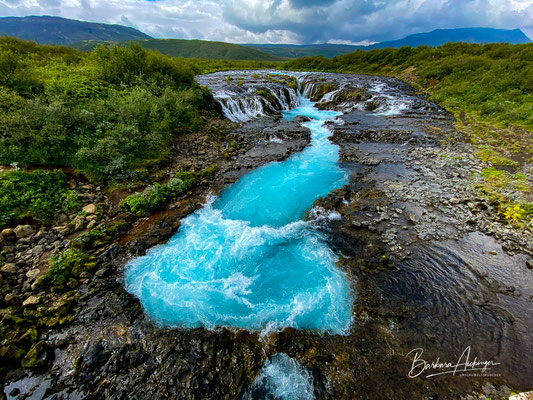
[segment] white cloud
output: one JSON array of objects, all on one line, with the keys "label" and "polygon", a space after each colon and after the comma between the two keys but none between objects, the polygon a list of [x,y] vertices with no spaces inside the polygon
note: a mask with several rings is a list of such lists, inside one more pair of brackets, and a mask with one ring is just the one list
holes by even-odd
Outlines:
[{"label": "white cloud", "polygon": [[133,26],[154,37],[194,38],[238,42],[277,43],[310,43],[319,42],[342,43],[366,43],[400,38],[409,34],[441,28],[476,26],[488,26],[500,28],[522,28],[528,35],[533,35],[533,0],[305,0],[160,0],[156,1],[136,0],[0,0],[0,15],[54,15],[98,22],[125,24]]}]

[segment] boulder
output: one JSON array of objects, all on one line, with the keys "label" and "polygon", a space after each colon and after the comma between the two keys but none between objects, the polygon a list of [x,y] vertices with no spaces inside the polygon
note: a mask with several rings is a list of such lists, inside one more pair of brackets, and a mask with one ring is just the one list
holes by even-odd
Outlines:
[{"label": "boulder", "polygon": [[86,213],[88,215],[95,214],[97,210],[97,208],[95,204],[89,204],[84,207],[83,207],[82,211]]},{"label": "boulder", "polygon": [[26,237],[30,236],[33,232],[33,227],[30,225],[18,225],[13,231],[16,237],[20,239]]},{"label": "boulder", "polygon": [[26,273],[26,277],[33,280],[34,279],[38,277],[41,273],[40,269],[36,268],[31,270]]},{"label": "boulder", "polygon": [[58,224],[65,224],[68,220],[68,216],[66,214],[62,213],[58,215],[57,219],[56,219]]},{"label": "boulder", "polygon": [[1,234],[4,238],[9,237],[13,235],[13,229],[9,228],[6,228],[1,231]]},{"label": "boulder", "polygon": [[32,345],[32,346],[26,355],[21,362],[22,367],[27,368],[37,368],[42,367],[48,364],[52,359],[52,352],[49,345],[45,341],[41,341]]},{"label": "boulder", "polygon": [[74,218],[73,223],[74,227],[74,231],[78,231],[84,228],[86,223],[85,217],[81,215],[79,215]]},{"label": "boulder", "polygon": [[11,263],[6,263],[6,264],[2,266],[0,270],[2,273],[9,274],[15,274],[17,271],[15,264]]}]

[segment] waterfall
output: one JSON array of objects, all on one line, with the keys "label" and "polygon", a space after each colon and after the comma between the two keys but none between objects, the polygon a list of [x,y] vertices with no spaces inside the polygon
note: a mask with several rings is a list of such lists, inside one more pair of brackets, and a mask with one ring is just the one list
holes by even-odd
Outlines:
[{"label": "waterfall", "polygon": [[[211,88],[215,101],[219,103],[224,115],[233,122],[244,122],[267,115],[279,114],[279,112],[293,109],[300,104],[300,97],[312,98],[324,81],[321,74],[313,73],[299,73],[268,71],[257,71],[252,74],[262,75],[256,80],[247,80],[247,84],[243,86],[243,77],[247,77],[253,72],[247,71],[232,71],[229,76],[227,72],[221,72],[196,78],[200,83],[207,85]],[[367,90],[371,97],[361,101],[349,101],[336,105],[336,109],[347,112],[355,109],[364,110],[370,109],[377,114],[384,115],[396,115],[401,114],[412,106],[412,100],[404,94],[398,94],[394,87],[382,80],[375,80]],[[342,77],[336,80],[337,88],[323,95],[318,103],[329,103],[339,99],[339,95],[351,88],[365,88],[362,83],[358,82],[359,77],[348,78]],[[297,89],[288,86],[286,76],[296,77]]]},{"label": "waterfall", "polygon": [[[248,71],[232,71],[229,76],[222,72],[197,77],[197,81],[201,84],[209,86],[213,92],[214,99],[220,105],[224,115],[233,122],[245,122],[262,116],[274,114],[292,109],[299,106],[300,90],[288,86],[286,79],[271,78],[277,73],[270,71],[260,71],[256,74],[263,74],[262,78],[254,81],[248,81],[245,87],[242,83],[243,76],[247,76],[251,73]],[[297,74],[293,74],[297,79],[298,89],[301,85]],[[289,73],[278,74],[294,76]],[[221,79],[213,80],[214,76]]]},{"label": "waterfall", "polygon": [[344,88],[342,87],[339,88],[333,91],[326,93],[319,102],[322,103],[334,101],[337,94],[341,92]]},{"label": "waterfall", "polygon": [[302,95],[302,97],[311,98],[316,89],[317,85],[317,83],[315,82],[305,82],[305,80],[302,84],[303,88]]},{"label": "waterfall", "polygon": [[274,87],[267,90],[277,100],[277,104],[266,97],[254,93],[243,96],[243,93],[229,93],[226,91],[216,92],[214,95],[215,100],[221,105],[224,115],[233,122],[245,122],[255,118],[285,110],[289,110],[295,107],[299,104],[299,94],[292,88],[286,88]]}]

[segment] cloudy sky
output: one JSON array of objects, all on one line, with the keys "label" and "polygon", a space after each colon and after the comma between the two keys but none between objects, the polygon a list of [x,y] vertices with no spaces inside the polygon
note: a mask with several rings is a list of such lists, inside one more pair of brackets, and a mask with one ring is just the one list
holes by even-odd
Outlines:
[{"label": "cloudy sky", "polygon": [[0,0],[0,16],[53,15],[96,22],[117,23],[134,27],[154,37],[167,38],[192,38],[244,43],[363,43],[397,39],[412,33],[424,32],[439,28],[482,26],[501,28],[520,28],[533,39],[533,0],[322,0],[106,0]]}]

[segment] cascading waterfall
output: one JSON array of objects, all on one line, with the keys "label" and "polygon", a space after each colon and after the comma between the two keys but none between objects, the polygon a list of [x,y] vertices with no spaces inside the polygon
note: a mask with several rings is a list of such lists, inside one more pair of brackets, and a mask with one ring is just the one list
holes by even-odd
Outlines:
[{"label": "cascading waterfall", "polygon": [[[300,95],[304,98],[311,98],[323,83],[322,75],[315,73],[295,73],[291,74],[297,78],[298,91],[288,85],[271,80],[261,81],[261,79],[247,83],[248,88],[244,88],[236,84],[227,82],[222,78],[225,72],[198,77],[199,83],[209,85],[213,90],[215,99],[220,105],[225,116],[235,122],[244,122],[267,115],[275,114],[295,108],[298,104]],[[366,90],[370,96],[365,101],[340,103],[336,105],[336,109],[346,112],[358,109],[365,110],[370,102],[376,114],[392,116],[401,114],[412,106],[412,99],[408,96],[398,95],[398,91],[382,80],[374,80],[368,88],[368,77],[361,81],[356,75],[349,78],[336,76],[337,88],[325,94],[317,102],[322,103],[335,102],[342,93],[353,88]],[[277,71],[258,71],[265,76],[279,76],[282,78],[290,73]],[[235,71],[237,79],[250,72],[241,72]],[[220,79],[213,81],[209,77],[215,75]],[[376,109],[375,103],[379,104]]]},{"label": "cascading waterfall", "polygon": [[[243,99],[231,97],[232,96],[222,97],[218,96],[216,99],[221,105],[225,116],[234,122],[244,122],[267,114],[264,103],[260,97],[256,96]],[[269,103],[271,110],[275,110],[273,106]]]},{"label": "cascading waterfall", "polygon": [[318,85],[316,82],[304,82],[302,85],[303,90],[302,91],[301,95],[305,98],[311,98],[316,89]]},{"label": "cascading waterfall", "polygon": [[[270,84],[266,89],[264,85],[257,85],[248,89],[244,89],[238,85],[214,91],[214,99],[221,105],[224,115],[233,122],[245,122],[263,116],[271,114],[276,114],[282,111],[286,111],[296,107],[299,102],[299,92],[293,88],[283,84]],[[267,92],[271,97],[260,94],[262,92]],[[276,100],[272,102],[272,97]],[[210,82],[204,82],[209,85]]]}]

